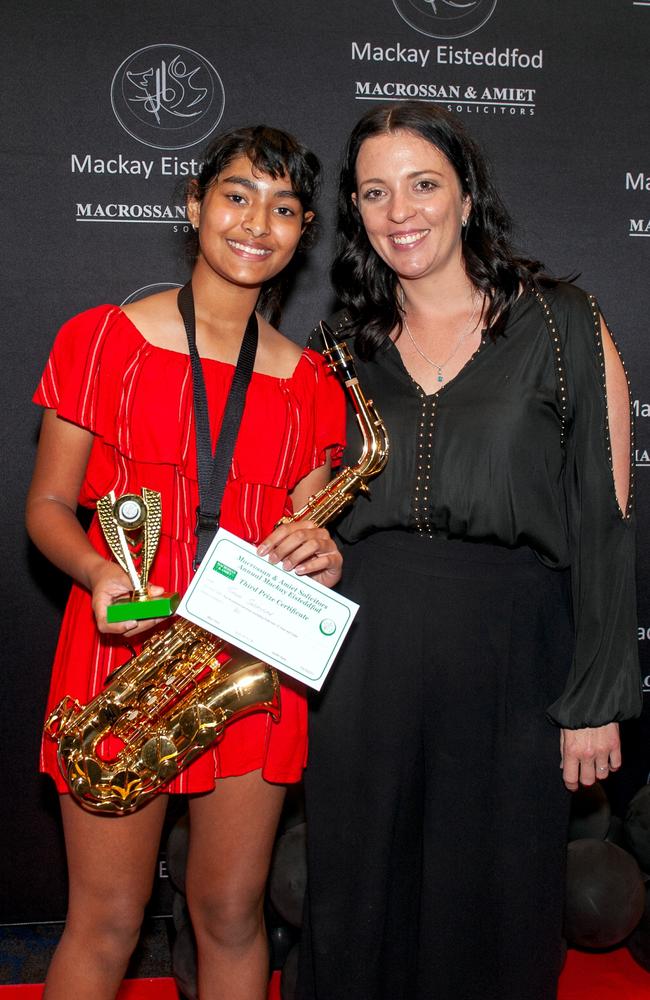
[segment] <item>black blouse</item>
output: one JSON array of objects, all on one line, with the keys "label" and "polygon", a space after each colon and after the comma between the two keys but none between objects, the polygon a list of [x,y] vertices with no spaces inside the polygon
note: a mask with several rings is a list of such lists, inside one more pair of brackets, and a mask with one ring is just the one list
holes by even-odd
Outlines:
[{"label": "black blouse", "polygon": [[[607,413],[604,359],[596,300],[572,285],[560,284],[542,293],[524,293],[512,307],[504,334],[493,340],[487,336],[466,366],[434,395],[427,395],[406,371],[397,348],[391,342],[366,363],[355,357],[359,378],[367,396],[374,400],[390,436],[390,458],[384,471],[370,484],[370,497],[359,496],[336,528],[349,544],[379,530],[404,528],[428,537],[442,537],[514,547],[529,546],[547,567],[571,570],[576,645],[565,692],[547,711],[551,720],[566,728],[596,726],[638,715],[642,707],[636,631],[633,478],[626,512],[620,511],[615,492]],[[362,445],[354,417],[350,422],[345,462],[355,463]]]}]

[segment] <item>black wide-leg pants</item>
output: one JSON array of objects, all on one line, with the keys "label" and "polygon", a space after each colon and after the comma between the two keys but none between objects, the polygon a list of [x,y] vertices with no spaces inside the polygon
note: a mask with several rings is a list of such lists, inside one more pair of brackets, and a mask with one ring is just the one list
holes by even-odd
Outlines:
[{"label": "black wide-leg pants", "polygon": [[561,694],[570,663],[573,643],[568,573],[545,568],[530,550],[435,540],[400,531],[380,533],[345,549],[344,593],[361,604],[360,611],[311,717],[309,761],[305,778],[308,831],[309,885],[301,948],[299,1000],[550,1000],[555,997],[560,965],[565,853],[569,798],[561,779],[559,732],[545,717],[545,708]]}]

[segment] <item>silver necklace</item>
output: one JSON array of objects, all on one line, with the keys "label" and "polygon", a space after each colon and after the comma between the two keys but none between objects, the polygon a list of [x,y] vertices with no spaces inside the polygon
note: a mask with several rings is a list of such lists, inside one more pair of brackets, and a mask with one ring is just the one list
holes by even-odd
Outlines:
[{"label": "silver necklace", "polygon": [[443,370],[456,355],[462,343],[476,328],[475,318],[477,313],[480,296],[474,299],[474,307],[467,326],[461,334],[452,353],[448,357],[442,364],[437,363],[426,354],[417,343],[411,331],[407,320],[406,313],[403,314],[403,323],[410,341],[417,352],[427,363],[437,370],[437,381],[441,384],[444,380]]}]

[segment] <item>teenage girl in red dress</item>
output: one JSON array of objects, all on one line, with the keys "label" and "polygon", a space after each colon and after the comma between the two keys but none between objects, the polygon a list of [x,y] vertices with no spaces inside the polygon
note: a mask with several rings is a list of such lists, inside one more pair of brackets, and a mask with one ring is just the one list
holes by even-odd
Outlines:
[{"label": "teenage girl in red dress", "polygon": [[[35,471],[27,503],[27,529],[42,553],[74,579],[55,659],[48,711],[67,693],[86,703],[101,687],[107,675],[130,657],[129,648],[153,623],[106,623],[109,601],[130,590],[130,581],[111,557],[95,519],[86,535],[76,517],[77,503],[91,507],[110,490],[139,493],[144,486],[162,493],[163,535],[151,570],[152,591],[184,591],[191,577],[196,543],[194,524],[198,498],[191,373],[186,336],[174,289],[122,307],[100,306],[72,318],[59,333],[34,400],[45,408]],[[209,147],[199,177],[188,188],[187,215],[198,235],[198,250],[191,281],[196,313],[196,338],[205,379],[214,447],[244,330],[251,312],[258,309],[259,344],[221,512],[221,525],[260,547],[273,560],[330,586],[339,580],[341,558],[327,531],[306,521],[273,529],[278,520],[328,481],[332,450],[343,442],[344,403],[341,392],[316,353],[299,348],[270,325],[278,316],[279,277],[308,235],[319,168],[317,159],[285,133],[259,126],[224,134]],[[299,780],[306,757],[306,706],[298,686],[282,685],[282,719],[276,724],[263,711],[233,723],[217,746],[194,763],[165,791],[189,793],[191,830],[186,890],[198,947],[198,986],[201,999],[260,1000],[267,994],[268,958],[261,903],[286,783]],[[57,770],[55,743],[44,740],[41,765],[59,787],[69,867],[69,911],[65,930],[47,976],[46,999],[109,1000],[117,991],[138,938],[143,912],[150,894],[167,799],[164,793],[134,814],[118,818],[86,812],[69,794]]]}]

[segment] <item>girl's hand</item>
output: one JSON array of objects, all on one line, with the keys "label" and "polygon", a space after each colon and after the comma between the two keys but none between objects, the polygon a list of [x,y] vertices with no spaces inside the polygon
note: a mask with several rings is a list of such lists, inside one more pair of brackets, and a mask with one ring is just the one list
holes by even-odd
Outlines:
[{"label": "girl's hand", "polygon": [[328,531],[308,520],[299,521],[280,525],[258,546],[257,553],[262,556],[267,555],[272,564],[280,563],[285,570],[294,570],[299,575],[307,575],[318,582],[329,587],[334,586],[341,578],[342,556]]},{"label": "girl's hand", "polygon": [[574,730],[561,729],[561,763],[565,785],[571,791],[576,791],[580,784],[590,786],[597,780],[603,780],[610,772],[618,770],[622,763],[618,723],[612,723],[599,727]]},{"label": "girl's hand", "polygon": [[[129,595],[133,589],[128,576],[116,563],[101,560],[89,575],[92,598],[92,606],[98,629],[101,633],[123,635],[128,638],[150,629],[164,620],[160,618],[138,621],[134,620],[109,624],[106,617],[108,605],[116,598]],[[164,592],[164,588],[150,583],[147,590],[151,596],[158,596]]]},{"label": "girl's hand", "polygon": [[[328,531],[323,527],[317,527],[313,521],[307,519],[278,525],[258,547],[258,555],[268,555],[271,564],[281,563],[285,570],[294,570],[299,575],[307,575],[325,586],[332,587],[340,580],[342,567],[342,556]],[[330,479],[331,471],[329,452],[323,465],[313,470],[298,483],[291,493],[293,509],[300,510],[310,497],[324,487]]]}]

